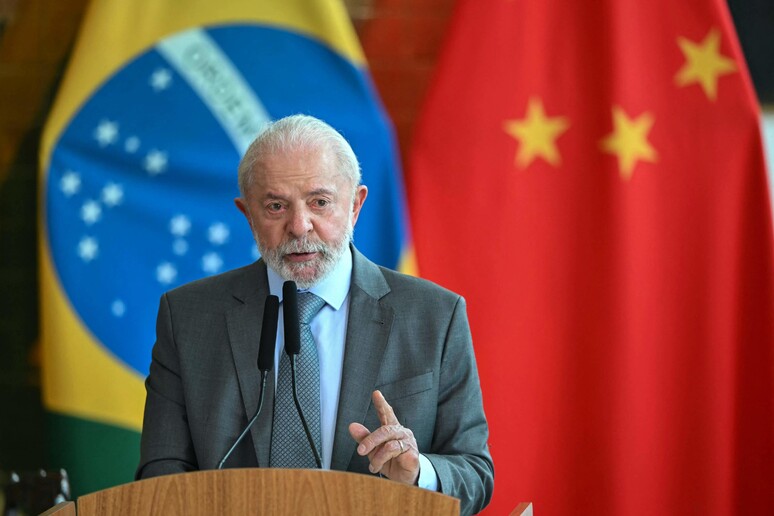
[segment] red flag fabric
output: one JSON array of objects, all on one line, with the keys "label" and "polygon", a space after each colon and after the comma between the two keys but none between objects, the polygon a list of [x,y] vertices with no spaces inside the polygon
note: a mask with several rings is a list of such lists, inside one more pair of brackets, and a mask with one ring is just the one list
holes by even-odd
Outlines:
[{"label": "red flag fabric", "polygon": [[467,298],[495,463],[495,492],[489,513],[504,514],[522,501],[533,501],[537,514],[774,514],[774,267],[772,219],[759,128],[759,109],[724,0],[582,1],[459,0],[414,141],[408,173],[409,198],[420,274],[455,290]]}]

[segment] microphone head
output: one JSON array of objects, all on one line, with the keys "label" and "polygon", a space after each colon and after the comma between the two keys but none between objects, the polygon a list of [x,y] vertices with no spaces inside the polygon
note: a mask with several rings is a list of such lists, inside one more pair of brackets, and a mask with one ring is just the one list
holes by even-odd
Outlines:
[{"label": "microphone head", "polygon": [[285,350],[288,355],[298,355],[300,351],[300,326],[296,283],[292,281],[286,281],[283,285],[283,305],[284,327]]},{"label": "microphone head", "polygon": [[269,295],[266,300],[264,310],[258,356],[258,369],[263,372],[267,372],[272,370],[274,365],[275,347],[278,324],[279,304],[279,298],[274,295]]}]

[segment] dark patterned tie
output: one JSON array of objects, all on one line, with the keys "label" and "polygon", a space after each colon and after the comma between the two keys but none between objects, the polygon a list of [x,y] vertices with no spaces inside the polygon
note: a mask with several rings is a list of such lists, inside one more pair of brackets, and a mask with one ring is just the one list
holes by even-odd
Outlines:
[{"label": "dark patterned tie", "polygon": [[[317,468],[316,463],[294,403],[292,395],[290,360],[284,351],[281,357],[275,398],[270,461],[270,467],[291,468]],[[298,300],[300,328],[300,353],[295,359],[296,385],[300,405],[319,454],[322,456],[321,441],[320,388],[320,374],[317,348],[310,327],[310,322],[325,304],[324,300],[309,292],[299,293]]]}]

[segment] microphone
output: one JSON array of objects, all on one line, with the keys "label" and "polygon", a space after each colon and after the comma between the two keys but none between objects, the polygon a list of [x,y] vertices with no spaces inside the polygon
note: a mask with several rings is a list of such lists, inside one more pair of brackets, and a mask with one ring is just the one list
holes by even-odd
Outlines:
[{"label": "microphone", "polygon": [[278,327],[279,303],[279,296],[271,295],[267,297],[264,310],[257,365],[262,374],[262,380],[265,380],[266,374],[272,370],[274,365],[276,339]]},{"label": "microphone", "polygon": [[283,304],[285,351],[291,359],[300,353],[300,326],[298,304],[296,283],[292,281],[286,281],[283,285]]},{"label": "microphone", "polygon": [[291,371],[291,382],[293,399],[318,469],[322,469],[322,463],[298,400],[296,385],[295,360],[295,356],[300,353],[300,326],[296,283],[293,281],[286,281],[283,285],[283,305],[284,327],[285,349],[289,359]]},{"label": "microphone", "polygon": [[219,463],[217,469],[222,469],[226,461],[237,446],[247,434],[251,427],[257,419],[261,411],[264,399],[265,386],[267,378],[267,374],[273,369],[279,310],[279,298],[274,295],[269,295],[266,300],[264,308],[257,364],[261,374],[261,380],[259,402],[256,412],[242,432],[231,447],[227,452]]}]

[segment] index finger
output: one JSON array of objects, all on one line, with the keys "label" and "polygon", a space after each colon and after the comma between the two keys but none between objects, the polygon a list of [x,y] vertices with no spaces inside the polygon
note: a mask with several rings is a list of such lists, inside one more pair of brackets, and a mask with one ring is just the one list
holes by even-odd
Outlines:
[{"label": "index finger", "polygon": [[372,395],[372,400],[380,421],[383,426],[388,425],[398,425],[400,424],[392,408],[379,390],[375,390]]}]

